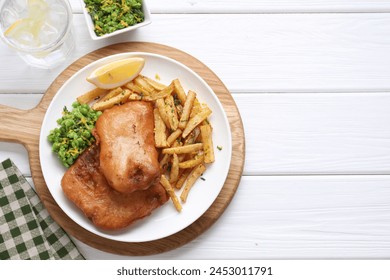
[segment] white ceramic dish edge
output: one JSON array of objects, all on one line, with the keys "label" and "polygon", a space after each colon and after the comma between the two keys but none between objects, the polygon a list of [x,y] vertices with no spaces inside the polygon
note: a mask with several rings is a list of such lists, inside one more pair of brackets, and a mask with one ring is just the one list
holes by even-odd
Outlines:
[{"label": "white ceramic dish edge", "polygon": [[142,9],[143,7],[144,17],[145,15],[144,21],[135,25],[106,34],[101,36],[97,36],[94,30],[94,27],[93,22],[90,15],[86,9],[84,0],[80,0],[80,1],[84,16],[90,36],[93,40],[99,40],[111,37],[120,34],[137,29],[144,26],[151,24],[151,15],[150,10],[149,10],[145,0],[143,0]]}]

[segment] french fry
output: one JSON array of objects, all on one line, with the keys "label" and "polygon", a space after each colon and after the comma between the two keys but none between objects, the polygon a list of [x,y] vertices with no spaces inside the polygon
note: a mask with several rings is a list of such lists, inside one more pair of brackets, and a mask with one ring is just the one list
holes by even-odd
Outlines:
[{"label": "french fry", "polygon": [[165,107],[165,103],[164,99],[161,98],[156,100],[155,104],[159,111],[160,115],[166,126],[170,129],[171,129],[168,115],[167,114]]},{"label": "french fry", "polygon": [[168,170],[170,159],[172,155],[168,154],[165,154],[159,162],[160,168],[163,172],[164,171]]},{"label": "french fry", "polygon": [[98,101],[104,101],[114,97],[115,96],[116,96],[123,92],[123,89],[121,87],[117,87],[117,88],[111,90],[103,97],[102,98],[102,99]]},{"label": "french fry", "polygon": [[179,80],[180,79],[175,79],[174,81],[173,79],[174,89],[176,94],[182,105],[184,105],[187,97],[186,96],[185,92]]},{"label": "french fry", "polygon": [[187,156],[187,154],[179,154],[178,156],[179,162],[185,161],[184,160]]},{"label": "french fry", "polygon": [[196,152],[202,149],[203,148],[203,144],[201,143],[194,143],[196,144],[187,145],[178,147],[166,148],[162,150],[162,153],[165,154],[182,154],[187,153]]},{"label": "french fry", "polygon": [[133,80],[135,84],[136,85],[141,88],[141,90],[145,91],[145,93],[150,94],[154,92],[155,90],[148,82],[144,80],[142,76],[139,75]]},{"label": "french fry", "polygon": [[178,127],[179,123],[177,113],[174,102],[173,96],[172,95],[165,97],[165,108],[169,123],[170,123],[170,127],[172,130],[176,130]]},{"label": "french fry", "polygon": [[140,95],[136,93],[131,93],[129,96],[128,100],[131,101],[141,101],[145,99],[143,95]]},{"label": "french fry", "polygon": [[89,91],[82,95],[78,97],[77,96],[77,101],[81,104],[85,104],[89,103],[94,100],[98,97],[106,93],[107,91],[107,90],[99,88],[95,88],[95,89]]},{"label": "french fry", "polygon": [[168,136],[167,140],[168,146],[172,146],[175,141],[179,138],[182,133],[182,130],[178,129],[176,130]]},{"label": "french fry", "polygon": [[181,189],[188,177],[191,174],[192,170],[193,169],[184,169],[184,170],[180,175],[178,180],[175,185],[176,190],[177,189]]},{"label": "french fry", "polygon": [[202,125],[200,126],[201,136],[201,140],[203,144],[204,154],[204,162],[206,163],[210,163],[214,162],[215,159],[214,152],[212,137],[212,129],[211,125],[207,124],[208,125]]},{"label": "french fry", "polygon": [[162,90],[157,92],[152,92],[150,95],[151,100],[153,101],[161,98],[165,98],[171,95],[173,91],[173,84],[170,84],[170,85],[166,87]]},{"label": "french fry", "polygon": [[129,97],[129,101],[144,101],[153,102],[157,99],[155,98],[159,98],[159,96],[154,96],[142,95],[142,94],[140,95],[135,93],[131,93]]},{"label": "french fry", "polygon": [[169,180],[171,184],[173,184],[178,180],[179,172],[179,160],[177,154],[173,154],[172,163],[170,174],[170,180]]},{"label": "french fry", "polygon": [[198,100],[197,98],[196,98],[193,103],[193,106],[191,111],[190,118],[194,117],[196,115],[202,111],[202,106]]},{"label": "french fry", "polygon": [[155,146],[159,148],[167,147],[168,146],[166,134],[166,128],[165,124],[161,118],[159,112],[157,108],[155,108],[154,111],[154,123],[155,127],[154,132],[155,142]]},{"label": "french fry", "polygon": [[[180,141],[174,141],[172,145],[172,147],[179,147],[183,146],[183,143]],[[184,154],[178,154],[178,156],[179,162],[183,161],[186,157],[189,154],[182,153]]]},{"label": "french fry", "polygon": [[166,175],[161,175],[160,184],[164,187],[171,199],[177,211],[180,212],[182,211],[182,206],[179,201],[171,185],[165,176]]},{"label": "french fry", "polygon": [[179,163],[179,168],[184,169],[192,168],[199,165],[200,164],[204,162],[204,155],[199,155],[201,156],[196,157],[193,159],[192,159],[182,162]]},{"label": "french fry", "polygon": [[179,119],[181,118],[183,111],[183,106],[180,104],[176,105],[175,104],[177,112]]},{"label": "french fry", "polygon": [[152,79],[148,77],[144,76],[141,77],[151,86],[155,89],[155,90],[160,91],[167,87],[167,86]]},{"label": "french fry", "polygon": [[144,95],[146,93],[148,96],[149,92],[147,92],[135,84],[134,81],[132,81],[130,82],[126,84],[125,83],[125,87],[132,91],[133,92]]},{"label": "french fry", "polygon": [[[163,156],[160,162],[160,168],[164,171],[166,171],[172,168],[172,163],[171,165],[173,154],[163,154]],[[181,147],[182,143],[180,143],[176,141],[176,142],[173,143],[172,147]],[[181,154],[179,155],[178,156],[179,162],[187,155],[185,154]]]},{"label": "french fry", "polygon": [[185,203],[187,199],[189,193],[191,189],[196,181],[203,173],[206,169],[206,167],[202,164],[200,164],[192,170],[190,175],[189,175],[184,187],[184,188],[180,196],[182,202]]},{"label": "french fry", "polygon": [[197,126],[209,116],[212,112],[208,107],[205,107],[203,110],[189,120],[186,127],[185,128],[182,135],[185,139],[189,133]]},{"label": "french fry", "polygon": [[184,142],[184,145],[187,145],[196,143],[196,139],[197,141],[199,134],[200,136],[200,131],[199,127],[195,127],[193,131],[188,135]]},{"label": "french fry", "polygon": [[131,91],[127,89],[126,88],[123,92],[118,95],[113,97],[114,98],[109,99],[93,104],[92,109],[99,111],[102,111],[110,108],[114,106],[114,105],[118,105],[128,100],[129,95],[130,97]]},{"label": "french fry", "polygon": [[186,100],[184,104],[183,110],[179,123],[179,128],[184,130],[189,120],[192,107],[193,107],[194,100],[196,99],[196,94],[195,92],[190,90],[188,93]]}]

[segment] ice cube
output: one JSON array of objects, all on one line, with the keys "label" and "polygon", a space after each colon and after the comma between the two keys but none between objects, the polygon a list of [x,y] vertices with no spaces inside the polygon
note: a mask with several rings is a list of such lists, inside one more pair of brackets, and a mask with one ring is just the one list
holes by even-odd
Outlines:
[{"label": "ice cube", "polygon": [[42,45],[47,45],[53,42],[57,39],[59,34],[57,29],[51,25],[47,22],[45,22],[42,26],[39,32],[39,39]]}]

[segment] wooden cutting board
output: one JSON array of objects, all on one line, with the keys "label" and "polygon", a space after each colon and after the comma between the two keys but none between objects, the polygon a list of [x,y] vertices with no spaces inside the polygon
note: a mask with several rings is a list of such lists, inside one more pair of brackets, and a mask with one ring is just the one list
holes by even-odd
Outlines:
[{"label": "wooden cutting board", "polygon": [[[245,157],[245,139],[243,125],[239,112],[231,95],[220,79],[203,63],[186,53],[171,47],[154,43],[138,42],[129,42],[108,46],[92,52],[77,60],[60,74],[50,86],[37,106],[30,110],[22,110],[0,105],[0,141],[18,142],[24,145],[28,151],[31,171],[34,183],[38,194],[54,220],[61,225],[68,234],[93,247],[111,253],[136,256],[157,254],[177,248],[189,242],[207,230],[222,214],[232,199],[239,185],[243,169]],[[81,68],[100,58],[123,52],[146,52],[160,54],[176,60],[189,67],[203,78],[215,92],[223,106],[228,118],[232,134],[232,158],[229,173],[221,192],[210,208],[197,220],[191,225],[177,233],[162,239],[148,242],[140,242],[132,243],[115,241],[98,236],[82,228],[67,216],[56,203],[47,187],[42,174],[39,157],[39,136],[42,122],[46,111],[51,101],[58,90],[65,82]]]}]

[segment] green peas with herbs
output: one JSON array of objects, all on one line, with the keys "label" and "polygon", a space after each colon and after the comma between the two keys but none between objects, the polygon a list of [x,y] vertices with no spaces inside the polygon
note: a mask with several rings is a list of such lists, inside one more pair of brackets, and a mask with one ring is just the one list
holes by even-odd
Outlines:
[{"label": "green peas with herbs", "polygon": [[84,0],[87,9],[90,15],[94,25],[94,29],[97,36],[101,36],[105,34],[114,32],[114,31],[128,27],[144,21],[144,14],[142,10],[142,0]]},{"label": "green peas with herbs", "polygon": [[95,140],[92,134],[92,131],[98,118],[102,112],[93,110],[86,104],[82,105],[75,101],[72,105],[72,111],[69,111],[65,106],[63,110],[63,116],[56,121],[59,127],[52,130],[50,132],[47,139],[52,145],[52,151],[56,153],[63,165],[67,167],[71,166],[81,153],[92,144]]}]

